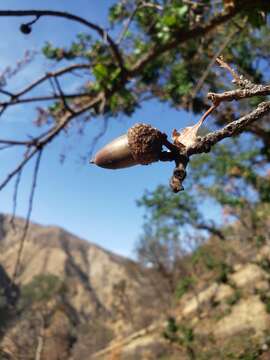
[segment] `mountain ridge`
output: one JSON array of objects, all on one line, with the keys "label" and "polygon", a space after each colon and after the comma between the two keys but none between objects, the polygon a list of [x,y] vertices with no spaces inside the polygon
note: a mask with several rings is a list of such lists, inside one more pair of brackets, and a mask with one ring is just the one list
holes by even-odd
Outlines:
[{"label": "mountain ridge", "polygon": [[[19,271],[16,281],[20,289],[21,296],[25,293],[30,294],[32,304],[27,311],[34,319],[36,315],[31,308],[39,307],[46,308],[51,313],[52,309],[61,308],[61,313],[65,320],[66,339],[69,339],[73,327],[79,328],[89,323],[99,323],[100,327],[112,332],[117,336],[123,336],[150,323],[159,306],[160,301],[150,280],[148,270],[141,267],[132,260],[104,249],[99,246],[78,237],[60,227],[39,225],[35,223],[30,223],[23,249]],[[24,222],[23,218],[15,218],[13,228],[10,223],[11,216],[2,214],[0,218],[0,263],[5,272],[5,277],[12,277],[19,249]],[[64,284],[65,293],[53,295],[50,301],[36,301],[36,291],[42,291],[49,285],[53,289],[59,283]],[[27,321],[23,318],[7,331],[8,337],[17,338],[23,327],[31,327],[30,315]],[[92,344],[93,350],[97,350],[104,342],[99,334],[99,345]],[[142,318],[140,310],[144,307],[144,315]],[[8,342],[5,334],[3,343]],[[77,340],[77,348],[81,341]],[[70,346],[67,340],[66,347]],[[84,336],[78,334],[79,338]]]}]

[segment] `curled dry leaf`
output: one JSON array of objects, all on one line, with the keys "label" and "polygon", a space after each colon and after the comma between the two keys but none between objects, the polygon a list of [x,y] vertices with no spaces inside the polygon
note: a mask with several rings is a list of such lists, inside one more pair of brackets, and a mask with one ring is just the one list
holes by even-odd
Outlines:
[{"label": "curled dry leaf", "polygon": [[195,144],[197,139],[197,134],[200,127],[206,118],[216,107],[216,105],[214,105],[209,108],[201,118],[194,126],[190,126],[185,128],[179,132],[175,129],[173,130],[172,135],[172,139],[175,145],[179,148],[183,150]]},{"label": "curled dry leaf", "polygon": [[182,148],[186,148],[193,145],[196,141],[197,135],[197,133],[202,123],[200,120],[198,123],[193,126],[187,127],[182,130],[179,132],[175,129],[173,130],[172,137],[174,144],[178,147]]}]

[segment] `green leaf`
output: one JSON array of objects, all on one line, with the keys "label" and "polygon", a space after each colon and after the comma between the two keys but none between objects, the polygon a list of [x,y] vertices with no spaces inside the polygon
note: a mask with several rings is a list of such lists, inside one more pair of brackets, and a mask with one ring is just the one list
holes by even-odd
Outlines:
[{"label": "green leaf", "polygon": [[162,22],[163,24],[169,27],[171,27],[177,24],[177,17],[174,15],[173,14],[171,15],[168,14],[163,17]]},{"label": "green leaf", "polygon": [[181,6],[181,7],[177,9],[178,16],[181,18],[182,18],[186,15],[188,11],[188,6],[186,5],[185,5]]},{"label": "green leaf", "polygon": [[106,78],[107,76],[108,78],[108,68],[102,64],[100,63],[96,65],[95,66],[93,69],[93,74],[95,75],[96,79],[100,81]]}]

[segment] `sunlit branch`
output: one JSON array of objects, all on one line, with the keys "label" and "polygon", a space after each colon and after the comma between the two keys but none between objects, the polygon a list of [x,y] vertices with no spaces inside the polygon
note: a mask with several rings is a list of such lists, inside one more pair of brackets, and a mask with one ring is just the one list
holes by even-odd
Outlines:
[{"label": "sunlit branch", "polygon": [[210,133],[203,137],[198,139],[198,141],[192,146],[188,148],[186,152],[188,156],[205,152],[209,152],[212,146],[216,144],[222,140],[226,138],[234,136],[239,134],[247,129],[247,127],[257,120],[270,113],[270,101],[266,102],[259,104],[257,108],[239,119],[232,122],[221,129]]},{"label": "sunlit branch", "polygon": [[270,95],[270,85],[254,85],[252,88],[231,90],[220,94],[216,93],[210,93],[208,94],[208,98],[215,104],[219,104],[220,102],[227,101],[239,100],[256,96],[265,96]]},{"label": "sunlit branch", "polygon": [[0,10],[0,16],[13,17],[18,17],[33,16],[41,18],[46,16],[53,17],[58,17],[63,18],[77,22],[87,27],[92,30],[96,31],[103,41],[108,43],[117,62],[121,69],[124,71],[125,67],[122,55],[117,45],[110,36],[107,31],[100,26],[81,17],[67,12],[47,10]]}]

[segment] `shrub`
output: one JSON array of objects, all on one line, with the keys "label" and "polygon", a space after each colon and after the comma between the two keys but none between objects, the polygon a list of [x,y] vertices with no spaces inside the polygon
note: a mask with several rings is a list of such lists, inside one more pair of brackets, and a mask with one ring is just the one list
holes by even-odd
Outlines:
[{"label": "shrub", "polygon": [[176,288],[175,295],[177,299],[180,299],[186,292],[190,290],[195,281],[193,277],[189,276],[187,276],[180,280]]}]

